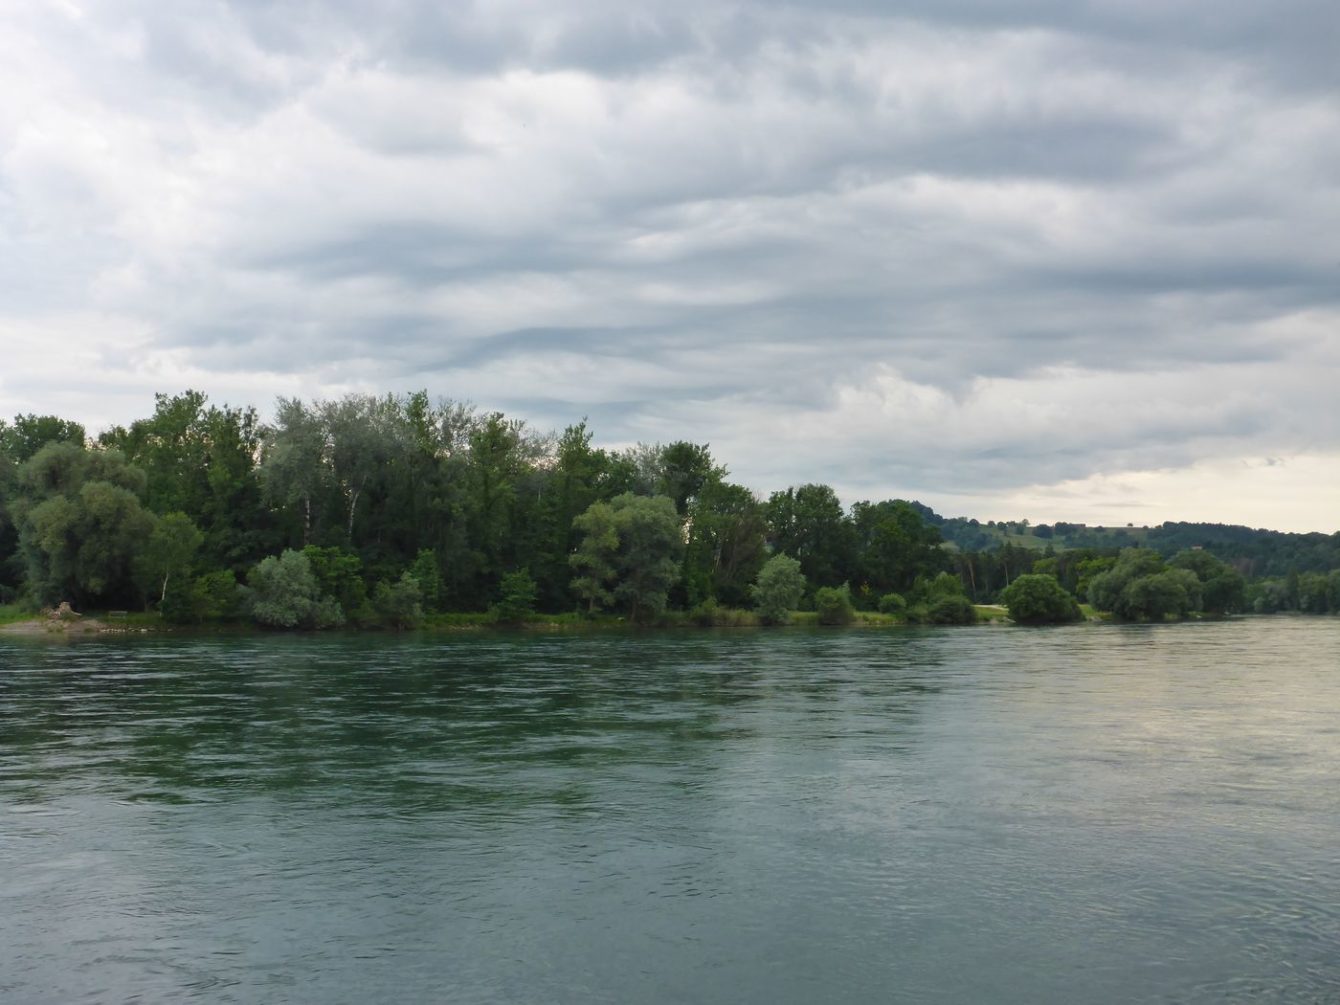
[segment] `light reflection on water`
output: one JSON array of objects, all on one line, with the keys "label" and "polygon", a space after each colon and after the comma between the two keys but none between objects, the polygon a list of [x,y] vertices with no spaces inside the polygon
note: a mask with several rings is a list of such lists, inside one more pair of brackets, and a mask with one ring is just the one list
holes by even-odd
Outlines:
[{"label": "light reflection on water", "polygon": [[725,633],[415,639],[334,636],[159,639],[69,645],[0,641],[0,999],[22,1002],[192,998],[214,1001],[996,1001],[1332,1001],[1340,998],[1340,620],[1275,618],[1161,627]]}]

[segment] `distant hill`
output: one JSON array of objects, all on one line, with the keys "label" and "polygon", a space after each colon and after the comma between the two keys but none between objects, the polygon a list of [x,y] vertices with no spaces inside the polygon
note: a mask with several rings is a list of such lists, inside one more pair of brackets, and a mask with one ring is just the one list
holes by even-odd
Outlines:
[{"label": "distant hill", "polygon": [[981,521],[964,517],[944,518],[921,503],[912,503],[925,519],[936,526],[947,544],[958,551],[992,551],[1008,545],[1045,551],[1049,546],[1057,551],[1076,548],[1115,549],[1138,546],[1151,548],[1168,557],[1187,548],[1201,548],[1234,565],[1248,577],[1283,576],[1289,572],[1324,571],[1340,567],[1340,534],[1294,533],[1215,523],[1167,522],[1155,527],[1136,526],[1110,527],[1061,522],[1031,526],[1028,521]]}]

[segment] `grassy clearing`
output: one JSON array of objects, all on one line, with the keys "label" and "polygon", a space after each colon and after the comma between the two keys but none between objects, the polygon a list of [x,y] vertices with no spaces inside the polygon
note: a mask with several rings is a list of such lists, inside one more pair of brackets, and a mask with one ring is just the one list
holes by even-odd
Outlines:
[{"label": "grassy clearing", "polygon": [[1009,620],[1008,611],[1003,607],[999,605],[974,605],[978,621],[983,623],[1000,622],[1004,622]]}]

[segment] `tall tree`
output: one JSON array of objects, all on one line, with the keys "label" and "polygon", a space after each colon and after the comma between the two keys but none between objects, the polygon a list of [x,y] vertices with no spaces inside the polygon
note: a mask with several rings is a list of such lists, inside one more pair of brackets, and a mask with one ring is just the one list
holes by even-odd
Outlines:
[{"label": "tall tree", "polygon": [[153,533],[156,518],[140,503],[146,486],[143,472],[127,464],[119,451],[92,451],[69,442],[54,442],[44,447],[21,467],[15,513],[21,552],[25,562],[27,587],[36,600],[49,604],[57,601],[126,603],[137,595],[132,574],[132,560]]},{"label": "tall tree", "polygon": [[835,586],[850,578],[854,556],[854,532],[833,489],[823,484],[808,484],[771,494],[766,509],[769,538],[773,551],[785,552],[800,561],[803,574],[812,586]]},{"label": "tall tree", "polygon": [[678,560],[683,547],[680,522],[672,500],[663,496],[638,496],[627,492],[607,502],[596,502],[575,521],[583,539],[571,562],[578,574],[573,581],[574,592],[588,601],[588,609],[617,604],[636,622],[659,614],[666,606],[669,590],[680,574]]},{"label": "tall tree", "polygon": [[145,594],[157,593],[160,606],[167,601],[169,587],[174,578],[185,589],[189,589],[192,565],[204,537],[185,513],[173,512],[159,518],[142,551],[136,555],[135,564],[145,581]]},{"label": "tall tree", "polygon": [[902,499],[877,503],[859,502],[852,507],[852,519],[859,549],[858,578],[878,594],[891,591],[906,592],[919,577],[928,576],[945,568],[947,563],[938,529],[926,522],[916,508]]},{"label": "tall tree", "polygon": [[767,526],[762,505],[749,489],[723,481],[714,474],[697,491],[691,503],[687,520],[688,536],[684,565],[687,606],[711,598],[728,605],[745,606],[750,600],[750,587],[767,557],[765,538]]},{"label": "tall tree", "polygon": [[287,509],[296,508],[299,514],[300,538],[303,547],[312,542],[320,513],[320,501],[331,485],[331,473],[327,464],[328,444],[324,421],[319,409],[308,409],[300,399],[280,397],[277,402],[275,422],[264,438],[260,475],[266,498],[274,506]]},{"label": "tall tree", "polygon": [[614,508],[609,502],[596,501],[584,512],[574,519],[574,529],[580,536],[580,542],[570,558],[570,564],[576,574],[572,581],[572,590],[577,597],[586,601],[588,613],[609,605],[614,601],[613,587],[618,573],[617,565],[620,543]]},{"label": "tall tree", "polygon": [[181,511],[202,531],[202,557],[208,565],[242,571],[279,544],[269,513],[264,509],[256,467],[262,432],[255,409],[210,406],[204,393],[188,390],[174,396],[156,394],[154,415],[124,428],[116,426],[99,437],[100,444],[120,450],[129,462],[145,471],[147,480],[146,505],[158,515]]}]

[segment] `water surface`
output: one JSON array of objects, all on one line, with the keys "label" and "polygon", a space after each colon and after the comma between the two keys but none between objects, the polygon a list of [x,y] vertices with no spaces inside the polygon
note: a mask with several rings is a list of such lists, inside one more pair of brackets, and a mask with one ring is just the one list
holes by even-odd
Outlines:
[{"label": "water surface", "polygon": [[1170,626],[434,638],[355,636],[0,641],[0,999],[19,1001],[885,1002],[1335,1002],[1340,989],[1340,619],[1271,618]]}]

